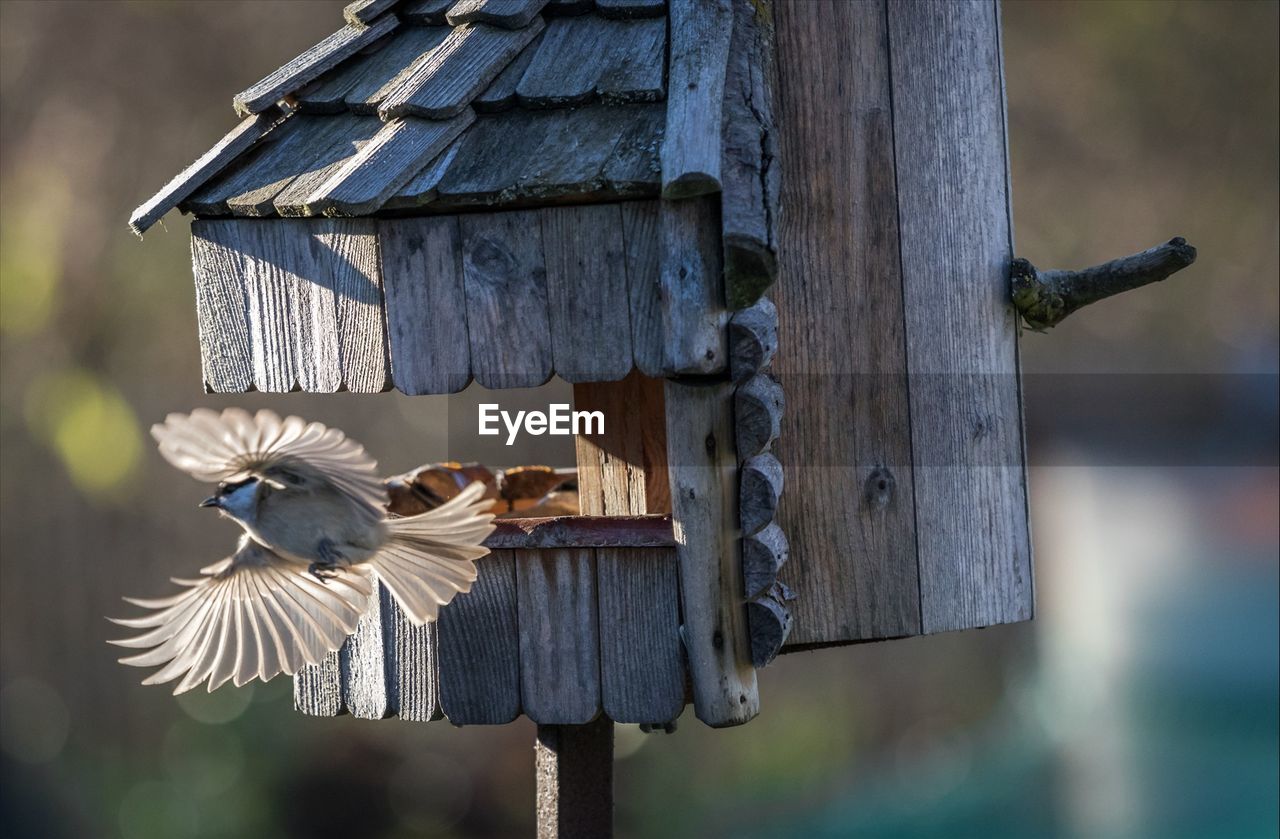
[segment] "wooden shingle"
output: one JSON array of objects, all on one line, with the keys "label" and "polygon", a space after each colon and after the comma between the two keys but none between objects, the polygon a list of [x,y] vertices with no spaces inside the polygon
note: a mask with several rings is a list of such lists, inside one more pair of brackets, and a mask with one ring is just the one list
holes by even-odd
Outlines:
[{"label": "wooden shingle", "polygon": [[546,4],[547,0],[458,0],[446,14],[446,21],[455,26],[472,23],[484,23],[508,29],[518,29],[528,25]]}]

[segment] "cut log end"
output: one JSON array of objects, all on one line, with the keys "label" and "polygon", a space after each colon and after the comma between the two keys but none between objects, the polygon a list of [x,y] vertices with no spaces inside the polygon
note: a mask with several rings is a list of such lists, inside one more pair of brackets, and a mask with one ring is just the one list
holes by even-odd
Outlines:
[{"label": "cut log end", "polygon": [[662,198],[669,200],[683,200],[699,196],[719,193],[721,189],[719,178],[712,174],[700,172],[687,172],[664,184],[662,190]]}]

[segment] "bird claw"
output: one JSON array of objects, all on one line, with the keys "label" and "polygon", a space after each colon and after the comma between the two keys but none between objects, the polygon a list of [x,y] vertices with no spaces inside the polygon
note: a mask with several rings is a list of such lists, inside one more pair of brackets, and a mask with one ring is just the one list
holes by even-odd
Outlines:
[{"label": "bird claw", "polygon": [[333,563],[323,562],[313,562],[309,565],[308,572],[321,582],[326,583],[328,579],[335,578],[338,574],[337,570]]}]

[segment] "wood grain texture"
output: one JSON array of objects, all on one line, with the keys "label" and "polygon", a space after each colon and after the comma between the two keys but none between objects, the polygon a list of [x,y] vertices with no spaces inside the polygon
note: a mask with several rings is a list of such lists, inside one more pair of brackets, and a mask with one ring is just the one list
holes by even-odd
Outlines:
[{"label": "wood grain texture", "polygon": [[577,384],[574,388],[574,409],[578,411],[598,411],[605,419],[603,434],[580,434],[575,437],[580,512],[584,515],[629,516],[670,512],[669,480],[666,471],[666,447],[664,409],[664,387],[662,381],[633,372],[619,382]]},{"label": "wood grain texture", "polygon": [[437,196],[439,184],[452,165],[461,146],[464,138],[459,138],[425,167],[394,195],[384,203],[382,209],[386,211],[416,208],[434,202]]},{"label": "wood grain texture", "polygon": [[726,79],[723,107],[722,214],[726,296],[729,308],[738,309],[753,304],[774,281],[777,270],[777,248],[775,227],[778,220],[779,178],[774,120],[774,63],[772,7],[768,2],[734,4],[733,36]]},{"label": "wood grain texture", "polygon": [[776,523],[771,522],[758,532],[744,537],[742,541],[742,558],[744,578],[744,594],[749,599],[757,596],[777,582],[779,573],[789,558],[789,547],[785,534]]},{"label": "wood grain texture", "polygon": [[664,326],[664,374],[669,375],[708,375],[722,372],[728,364],[726,331],[729,314],[723,304],[722,261],[716,198],[706,197],[680,201],[662,201],[659,205],[659,241],[662,318]]},{"label": "wood grain texture", "polygon": [[736,457],[733,442],[731,384],[690,384],[667,380],[665,387],[669,473],[680,570],[684,638],[692,677],[696,717],[714,728],[745,723],[760,711],[756,679],[751,663],[743,597],[743,578],[738,546]]},{"label": "wood grain texture", "polygon": [[322,117],[312,114],[295,114],[280,125],[259,143],[179,205],[183,210],[198,215],[224,215],[261,216],[275,214],[272,202],[275,196],[297,176],[306,171],[313,158],[322,150],[326,137],[344,125],[350,125],[350,117]]},{"label": "wood grain texture", "polygon": [[546,29],[541,33],[524,48],[517,57],[510,62],[487,88],[473,99],[471,105],[478,113],[496,113],[513,107],[517,103],[516,89],[537,52],[546,33]]},{"label": "wood grain texture", "polygon": [[304,260],[304,239],[286,232],[287,225],[266,224],[262,222],[240,222],[240,246],[244,259],[245,282],[249,306],[249,334],[255,388],[264,392],[287,392],[293,389],[298,379],[298,348],[301,338],[300,322],[294,310],[295,277],[288,267]]},{"label": "wood grain texture", "polygon": [[772,454],[763,453],[747,458],[740,466],[740,477],[739,508],[741,527],[744,535],[754,534],[773,521],[782,494],[784,477],[781,464]]},{"label": "wood grain texture", "polygon": [[[338,73],[346,74],[348,65],[352,66],[354,79],[341,93],[341,103],[353,112],[365,114],[376,114],[378,106],[396,86],[402,73],[421,57],[440,45],[451,30],[444,26],[416,27],[403,27],[392,36],[387,44],[373,53],[350,62]],[[326,92],[318,90],[299,97],[302,102],[319,98]]]},{"label": "wood grain texture", "polygon": [[397,13],[406,22],[421,25],[440,25],[446,23],[446,13],[457,0],[409,0],[403,2]]},{"label": "wood grain texture", "polygon": [[331,275],[336,305],[336,323],[342,383],[349,392],[374,393],[386,390],[391,382],[384,311],[383,280],[376,221],[368,220],[325,220],[311,222],[321,265]]},{"label": "wood grain texture", "polygon": [[633,368],[624,238],[621,212],[616,205],[587,205],[571,207],[549,207],[540,212],[545,260],[549,318],[555,372],[568,382],[595,382],[620,380]]},{"label": "wood grain texture", "polygon": [[[1030,619],[1034,608],[1028,525],[1015,314],[1008,293],[1008,267],[1012,257],[998,13],[994,2],[921,8],[888,4],[888,17],[901,248],[919,556],[922,631],[935,632]],[[940,286],[951,303],[937,306]]]},{"label": "wood grain texture", "polygon": [[[553,373],[552,346],[548,312],[547,282],[541,227],[538,210],[485,214],[471,214],[459,217],[462,238],[464,285],[472,371],[476,381],[486,388],[538,387],[548,381]],[[511,324],[519,322],[521,328],[513,329]]]},{"label": "wood grain texture", "polygon": [[[586,515],[570,515],[548,518],[513,518],[495,520],[495,531],[482,543],[493,550],[526,550],[583,547],[672,547],[676,544],[670,515],[659,514],[639,516],[625,516],[616,513],[608,516]],[[662,508],[661,500],[653,506]]]},{"label": "wood grain texture", "polygon": [[468,334],[467,302],[464,294],[462,244],[458,218],[448,216],[379,221],[383,269],[386,288],[386,321],[389,329],[391,370],[396,387],[407,395],[453,393],[464,389],[472,378]]},{"label": "wood grain texture", "polygon": [[766,369],[772,362],[778,347],[778,315],[775,305],[767,298],[762,298],[750,307],[734,314],[730,321],[728,331],[730,376],[733,381],[741,382]]},{"label": "wood grain texture", "polygon": [[386,15],[368,26],[349,24],[320,42],[234,97],[233,104],[239,114],[260,113],[301,88],[341,62],[395,29],[399,22],[394,15]]},{"label": "wood grain texture", "polygon": [[[302,217],[312,214],[310,200],[313,194],[335,174],[343,169],[383,127],[383,123],[375,117],[344,114],[325,118],[326,127],[312,137],[305,152],[299,152],[294,164],[300,171],[270,198],[268,207],[261,197],[255,196],[263,205],[260,214],[269,214],[271,208],[282,217]],[[228,204],[234,212],[239,210],[230,199]]]},{"label": "wood grain texture", "polygon": [[722,136],[721,111],[725,87],[725,77],[733,25],[733,10],[730,0],[670,0],[669,15],[671,38],[669,65],[669,94],[667,100],[667,128],[661,151],[663,198],[676,199],[717,192],[721,190]]},{"label": "wood grain texture", "polygon": [[[782,202],[786,209],[779,232],[780,279],[771,293],[779,311],[779,351],[771,371],[783,385],[790,408],[783,417],[776,453],[787,471],[787,491],[780,503],[778,521],[790,540],[794,555],[782,575],[798,594],[791,644],[809,645],[914,635],[920,632],[910,435],[893,149],[893,131],[884,4],[788,0],[775,5],[779,83]],[[849,495],[831,492],[833,487],[862,487],[871,473],[884,467],[896,475],[895,488],[885,504],[851,503]]]},{"label": "wood grain texture", "polygon": [[389,683],[391,690],[392,710],[403,721],[426,722],[442,718],[439,699],[439,649],[437,623],[430,623],[413,627],[395,602],[391,600],[389,604],[390,626],[390,641],[388,647]]},{"label": "wood grain texture", "polygon": [[747,606],[751,638],[751,654],[753,665],[758,669],[767,666],[779,653],[786,642],[794,624],[794,619],[786,602],[794,598],[791,592],[780,584],[775,583],[772,589],[750,601]]},{"label": "wood grain texture", "polygon": [[391,704],[394,688],[389,682],[389,660],[393,656],[390,607],[392,600],[385,587],[378,585],[376,596],[370,599],[369,607],[359,620],[354,634],[348,638],[339,652],[343,704],[350,714],[361,719],[382,719],[394,712]]},{"label": "wood grain texture", "polygon": [[614,735],[613,722],[602,716],[588,725],[578,726],[538,725],[535,746],[536,812],[536,836],[540,839],[560,839],[564,837],[587,837],[602,839],[613,836],[613,755]]},{"label": "wood grain texture", "polygon": [[781,420],[785,413],[785,401],[782,388],[777,381],[765,373],[754,376],[739,386],[735,394],[735,411],[736,443],[739,456],[749,458],[768,450],[780,434]]},{"label": "wood grain texture", "polygon": [[274,106],[254,116],[247,117],[210,149],[171,180],[159,191],[132,212],[128,225],[140,236],[172,208],[180,204],[249,149],[260,139],[280,123],[284,116],[283,111]]},{"label": "wood grain texture", "polygon": [[240,252],[238,225],[242,222],[196,220],[192,225],[192,253],[203,376],[206,388],[215,393],[238,393],[247,391],[253,383],[253,366],[249,340],[248,309],[243,262]]},{"label": "wood grain texture", "polygon": [[681,715],[685,702],[685,669],[679,634],[680,627],[678,563],[673,549],[597,549],[598,598],[600,619],[600,660],[603,710],[610,719],[624,723],[666,723]]},{"label": "wood grain texture", "polygon": [[458,0],[448,11],[446,17],[447,22],[455,26],[470,23],[484,23],[508,29],[518,29],[528,25],[546,4],[547,0]]},{"label": "wood grain texture", "polygon": [[664,334],[661,299],[661,265],[658,247],[658,206],[655,201],[627,202],[620,205],[623,227],[633,360],[635,368],[647,377],[662,377],[664,370]]},{"label": "wood grain texture", "polygon": [[662,99],[667,36],[665,20],[610,20],[594,15],[555,19],[550,23],[539,47],[516,89],[517,98],[528,107],[561,107],[586,103],[598,98],[613,102],[652,102]]},{"label": "wood grain texture", "polygon": [[377,17],[395,6],[400,0],[354,0],[344,7],[343,14],[347,22],[354,25],[367,25],[374,21]]},{"label": "wood grain texture", "polygon": [[524,713],[539,724],[584,724],[595,718],[600,710],[599,638],[598,630],[593,549],[557,549],[521,557],[517,551],[516,562],[521,700]]},{"label": "wood grain texture", "polygon": [[296,710],[311,716],[336,716],[343,713],[341,675],[338,651],[333,651],[315,665],[305,665],[294,675],[294,705]]},{"label": "wood grain texture", "polygon": [[271,263],[261,266],[264,274],[275,275],[271,282],[282,281],[288,298],[288,319],[285,325],[291,333],[293,341],[292,356],[299,388],[305,392],[328,393],[336,392],[342,384],[335,292],[333,285],[334,275],[329,262],[313,237],[314,226],[304,221],[280,221],[272,223],[258,223],[258,230],[270,228],[265,240],[272,243],[263,251],[262,259]]},{"label": "wood grain texture", "polygon": [[529,25],[517,30],[508,30],[473,24],[455,27],[440,45],[422,57],[403,73],[397,84],[386,96],[379,108],[379,114],[386,120],[404,116],[416,116],[431,119],[446,119],[461,113],[475,96],[485,89],[498,75],[543,28],[541,18],[535,18]]},{"label": "wood grain texture", "polygon": [[355,216],[371,214],[409,182],[417,173],[442,152],[475,120],[472,109],[466,108],[451,119],[423,120],[412,118],[396,119],[387,123],[353,156],[304,200],[307,215],[321,214]]},{"label": "wood grain texture", "polygon": [[444,713],[454,725],[485,724],[503,724],[514,720],[520,713],[521,671],[519,657],[520,642],[517,618],[515,569],[512,552],[496,551],[477,561],[478,578],[468,595],[458,597],[441,609],[438,623],[439,645],[440,703]]}]

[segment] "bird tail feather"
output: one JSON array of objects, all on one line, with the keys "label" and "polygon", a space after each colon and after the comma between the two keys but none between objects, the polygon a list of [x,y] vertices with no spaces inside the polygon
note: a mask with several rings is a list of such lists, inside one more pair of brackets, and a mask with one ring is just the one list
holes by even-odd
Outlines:
[{"label": "bird tail feather", "polygon": [[475,561],[490,552],[480,544],[494,529],[490,502],[483,498],[484,486],[476,481],[442,506],[415,516],[386,520],[390,533],[384,545],[369,563],[413,625],[418,626],[435,620],[440,606],[448,604],[457,593],[469,591],[477,575]]}]

